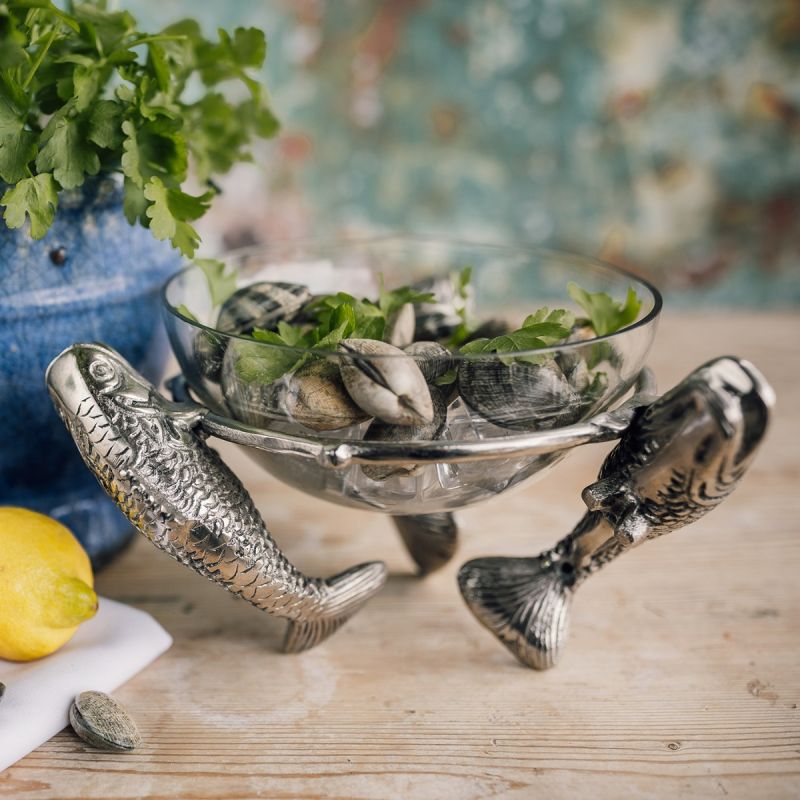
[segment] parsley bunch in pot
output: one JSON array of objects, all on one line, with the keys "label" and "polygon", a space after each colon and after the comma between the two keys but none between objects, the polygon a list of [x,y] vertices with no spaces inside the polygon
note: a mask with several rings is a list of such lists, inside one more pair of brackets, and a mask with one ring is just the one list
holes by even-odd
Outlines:
[{"label": "parsley bunch in pot", "polygon": [[[43,371],[54,356],[75,341],[103,340],[116,348],[150,379],[158,380],[167,352],[158,323],[158,288],[184,257],[192,257],[200,241],[194,224],[209,207],[215,193],[213,178],[247,157],[251,140],[273,135],[278,127],[261,86],[251,75],[263,64],[266,47],[263,33],[256,29],[220,30],[216,39],[207,39],[193,20],[185,20],[154,34],[138,31],[136,20],[125,10],[109,11],[104,3],[67,4],[66,11],[48,0],[6,0],[0,10],[0,282],[0,503],[34,508],[62,519],[77,534],[97,565],[112,556],[129,538],[129,526],[78,462],[78,456],[46,394]],[[200,191],[187,189],[189,172]]]}]

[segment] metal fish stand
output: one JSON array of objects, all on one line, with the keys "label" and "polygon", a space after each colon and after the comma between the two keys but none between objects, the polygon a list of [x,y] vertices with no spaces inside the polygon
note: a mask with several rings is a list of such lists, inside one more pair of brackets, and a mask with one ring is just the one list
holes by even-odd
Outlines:
[{"label": "metal fish stand", "polygon": [[[457,583],[472,614],[522,663],[537,670],[555,666],[567,641],[570,608],[575,590],[599,568],[647,540],[685,527],[713,509],[735,489],[750,465],[766,430],[775,395],[755,366],[735,357],[721,357],[701,366],[661,397],[647,368],[640,373],[633,396],[614,409],[570,425],[476,441],[340,440],[258,428],[235,421],[194,400],[182,378],[171,381],[172,400],[166,399],[110,347],[100,344],[75,344],[54,359],[46,374],[49,391],[88,468],[133,524],[155,547],[269,614],[287,619],[286,651],[302,651],[323,641],[379,591],[387,577],[382,562],[362,564],[330,578],[307,577],[281,553],[243,485],[205,441],[214,436],[243,446],[279,476],[314,493],[314,487],[358,464],[378,471],[388,465],[455,467],[470,464],[488,467],[493,461],[536,457],[548,464],[573,447],[615,440],[619,442],[602,464],[597,481],[582,491],[586,512],[572,531],[545,553],[529,558],[481,557],[462,566]],[[457,551],[457,527],[450,507],[394,514],[397,530],[423,575],[446,564]]]}]

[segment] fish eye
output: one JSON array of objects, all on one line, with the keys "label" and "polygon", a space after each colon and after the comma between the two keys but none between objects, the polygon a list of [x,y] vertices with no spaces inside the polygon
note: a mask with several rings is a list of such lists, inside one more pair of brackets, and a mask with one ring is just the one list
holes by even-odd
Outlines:
[{"label": "fish eye", "polygon": [[91,377],[100,382],[104,382],[110,380],[114,375],[114,369],[107,361],[99,359],[91,363],[88,370]]}]

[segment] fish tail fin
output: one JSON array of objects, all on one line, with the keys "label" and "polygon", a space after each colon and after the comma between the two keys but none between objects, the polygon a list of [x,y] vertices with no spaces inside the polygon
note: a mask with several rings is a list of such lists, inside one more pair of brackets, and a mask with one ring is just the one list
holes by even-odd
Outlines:
[{"label": "fish tail fin", "polygon": [[321,581],[324,591],[321,609],[311,618],[303,620],[290,620],[284,642],[284,651],[288,653],[302,652],[320,643],[330,636],[369,600],[378,591],[383,587],[387,576],[386,565],[382,562],[370,562],[349,569],[331,578]]},{"label": "fish tail fin", "polygon": [[560,656],[567,639],[571,598],[570,588],[574,579],[574,570],[568,562],[553,562],[541,556],[534,558],[509,558],[497,557],[476,559],[466,563],[461,569],[458,577],[461,593],[472,613],[487,628],[525,665],[541,671],[554,666]]},{"label": "fish tail fin", "polygon": [[420,515],[398,516],[393,518],[396,527],[410,555],[418,567],[420,576],[427,575],[447,564],[454,554],[458,545],[458,529],[452,513],[447,512]]}]

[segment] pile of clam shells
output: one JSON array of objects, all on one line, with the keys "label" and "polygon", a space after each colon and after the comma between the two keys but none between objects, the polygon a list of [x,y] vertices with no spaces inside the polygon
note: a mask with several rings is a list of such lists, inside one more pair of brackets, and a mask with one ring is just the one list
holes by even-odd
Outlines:
[{"label": "pile of clam shells", "polygon": [[[219,336],[205,329],[196,334],[193,343],[194,365],[204,378],[219,385],[231,416],[255,427],[269,427],[276,422],[292,421],[314,431],[334,431],[364,424],[363,439],[373,441],[415,441],[440,439],[446,434],[448,409],[459,398],[472,414],[505,430],[531,431],[574,423],[586,409],[586,393],[591,378],[584,358],[575,350],[531,360],[500,358],[457,358],[445,344],[461,326],[472,297],[450,275],[427,279],[411,286],[416,291],[432,295],[432,301],[404,304],[387,318],[383,339],[347,338],[340,341],[335,354],[320,351],[288,368],[285,373],[266,383],[252,366],[270,345],[255,340]],[[275,331],[280,323],[311,324],[313,317],[308,306],[317,299],[301,284],[258,282],[238,290],[221,305],[215,328],[219,332],[247,337],[256,329]],[[398,474],[413,474],[415,465],[376,465],[363,468],[367,477],[379,481]],[[494,318],[474,329],[465,341],[508,333],[509,325]],[[594,336],[590,328],[575,327],[567,341],[578,341]]]}]

